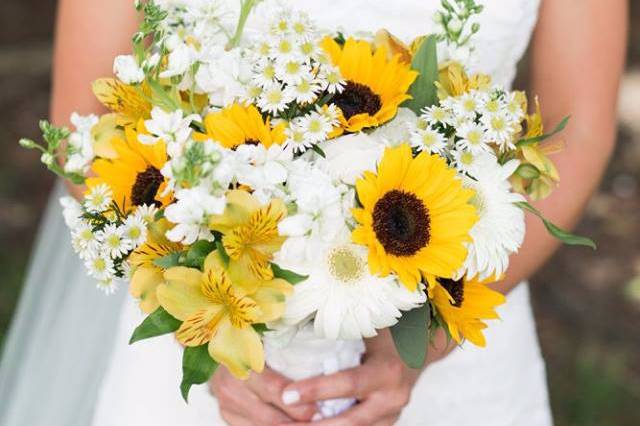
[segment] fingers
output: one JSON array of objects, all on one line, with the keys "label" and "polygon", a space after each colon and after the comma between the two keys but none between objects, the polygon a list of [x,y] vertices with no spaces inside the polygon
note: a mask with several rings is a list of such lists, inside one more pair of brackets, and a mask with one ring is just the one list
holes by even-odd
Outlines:
[{"label": "fingers", "polygon": [[221,409],[220,413],[222,417],[226,422],[230,426],[253,426],[251,422],[243,417],[227,411]]},{"label": "fingers", "polygon": [[401,361],[396,358],[381,357],[377,358],[372,357],[361,366],[341,371],[332,375],[320,376],[293,383],[285,387],[285,396],[292,395],[299,395],[299,402],[308,403],[322,400],[353,397],[358,399],[362,399],[376,389],[389,388],[394,388],[401,382],[404,372],[404,368]]},{"label": "fingers", "polygon": [[308,403],[303,403],[299,402],[294,394],[287,394],[287,398],[283,398],[283,393],[287,385],[292,381],[288,379],[270,369],[266,368],[261,374],[252,374],[247,382],[247,386],[260,398],[264,401],[271,403],[278,407],[294,420],[307,421],[313,417],[317,410],[314,400]]},{"label": "fingers", "polygon": [[262,400],[254,393],[249,388],[246,383],[234,378],[226,369],[221,369],[215,373],[211,386],[219,404],[220,410],[226,420],[233,425],[238,424],[242,426],[246,424],[265,426],[291,422],[293,419],[280,410],[268,403]]}]

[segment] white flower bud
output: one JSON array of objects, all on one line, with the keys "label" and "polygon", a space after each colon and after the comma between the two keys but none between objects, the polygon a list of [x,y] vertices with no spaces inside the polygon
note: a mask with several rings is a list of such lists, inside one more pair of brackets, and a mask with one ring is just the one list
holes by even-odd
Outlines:
[{"label": "white flower bud", "polygon": [[53,164],[54,160],[54,159],[53,155],[47,152],[45,153],[43,153],[41,157],[41,162],[47,166],[51,166]]},{"label": "white flower bud", "polygon": [[115,58],[114,63],[113,70],[117,77],[125,84],[137,84],[143,81],[145,77],[144,71],[139,67],[134,57],[130,55],[120,55]]},{"label": "white flower bud", "polygon": [[462,23],[459,19],[455,18],[452,18],[447,25],[447,27],[452,33],[457,34],[461,31],[462,27]]}]

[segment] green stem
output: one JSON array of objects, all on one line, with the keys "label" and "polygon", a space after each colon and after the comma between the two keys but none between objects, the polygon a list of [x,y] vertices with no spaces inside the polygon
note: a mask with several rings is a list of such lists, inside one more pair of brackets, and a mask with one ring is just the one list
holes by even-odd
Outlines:
[{"label": "green stem", "polygon": [[241,9],[236,30],[228,45],[229,49],[233,49],[239,45],[246,23],[251,11],[255,5],[259,0],[241,0]]}]

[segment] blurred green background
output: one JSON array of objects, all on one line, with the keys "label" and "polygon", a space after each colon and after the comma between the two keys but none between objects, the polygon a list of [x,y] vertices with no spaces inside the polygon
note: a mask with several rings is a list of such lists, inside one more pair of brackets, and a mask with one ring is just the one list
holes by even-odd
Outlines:
[{"label": "blurred green background", "polygon": [[[578,231],[594,238],[600,244],[597,252],[580,249],[561,249],[554,258],[532,281],[533,300],[541,342],[547,363],[554,415],[558,426],[640,425],[640,215],[640,15],[640,1],[633,0],[628,68],[620,94],[620,121],[616,153],[600,189],[589,205]],[[54,18],[55,0],[1,0],[0,5],[0,137],[3,151],[0,160],[0,348],[18,298],[39,220],[53,182],[52,176],[40,166],[34,153],[19,148],[16,141],[22,136],[37,137],[37,121],[47,115],[52,31]]]}]

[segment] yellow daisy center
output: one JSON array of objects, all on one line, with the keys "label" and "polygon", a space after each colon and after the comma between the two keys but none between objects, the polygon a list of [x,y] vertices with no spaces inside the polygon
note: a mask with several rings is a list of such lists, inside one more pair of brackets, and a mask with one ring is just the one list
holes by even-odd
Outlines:
[{"label": "yellow daisy center", "polygon": [[496,100],[490,100],[486,105],[486,109],[490,112],[496,112],[500,109],[500,105],[498,101]]},{"label": "yellow daisy center", "polygon": [[397,256],[411,256],[427,245],[430,239],[430,218],[428,210],[421,200],[413,193],[397,190],[391,190],[378,200],[373,211],[373,228],[377,238],[387,253]]},{"label": "yellow daisy center", "polygon": [[482,134],[480,131],[476,130],[471,130],[467,135],[467,140],[473,145],[479,145],[482,139]]},{"label": "yellow daisy center", "polygon": [[337,280],[344,283],[351,283],[357,281],[364,274],[366,265],[361,256],[360,256],[350,248],[345,246],[335,248],[329,253],[327,261],[329,270],[332,276]]}]

